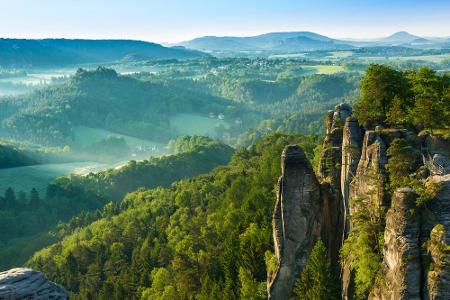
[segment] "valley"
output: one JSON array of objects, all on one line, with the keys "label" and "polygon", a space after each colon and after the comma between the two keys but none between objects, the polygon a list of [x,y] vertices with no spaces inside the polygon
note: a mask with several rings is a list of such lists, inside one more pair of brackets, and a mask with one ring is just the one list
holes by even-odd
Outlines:
[{"label": "valley", "polygon": [[72,163],[44,164],[3,169],[0,170],[0,190],[4,192],[7,188],[11,187],[13,190],[18,192],[23,191],[29,192],[33,187],[38,191],[40,195],[45,195],[47,186],[58,177],[63,176],[67,176],[71,174],[81,175],[85,175],[91,172],[95,172],[110,167],[109,165],[96,162],[76,162]]}]

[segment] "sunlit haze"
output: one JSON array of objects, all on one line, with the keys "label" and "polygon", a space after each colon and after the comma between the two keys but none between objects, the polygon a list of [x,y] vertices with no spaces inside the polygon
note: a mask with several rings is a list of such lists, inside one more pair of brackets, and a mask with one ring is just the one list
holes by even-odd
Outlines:
[{"label": "sunlit haze", "polygon": [[57,0],[0,0],[0,37],[9,38],[44,38],[137,39],[158,42],[177,42],[207,35],[226,35],[245,36],[277,31],[311,31],[337,38],[353,38],[366,39],[389,35],[396,31],[404,30],[420,36],[450,36],[450,1],[443,0],[413,1],[402,0],[396,1],[376,0],[363,1],[353,0],[340,1],[330,0],[309,1],[295,0],[232,0],[222,1],[200,0],[154,0],[150,1],[136,0],[123,1],[115,0],[81,0],[77,1]]}]

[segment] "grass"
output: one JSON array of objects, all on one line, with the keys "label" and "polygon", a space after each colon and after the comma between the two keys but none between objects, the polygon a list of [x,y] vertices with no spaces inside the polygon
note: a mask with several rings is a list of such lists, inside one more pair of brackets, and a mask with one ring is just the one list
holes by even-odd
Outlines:
[{"label": "grass", "polygon": [[165,145],[161,143],[141,139],[133,137],[112,132],[104,129],[98,128],[92,128],[81,126],[77,126],[79,127],[75,127],[75,141],[73,145],[83,147],[89,146],[111,135],[124,138],[126,142],[131,148],[140,146],[147,147],[151,147],[155,146],[159,148],[164,148]]},{"label": "grass", "polygon": [[392,59],[396,59],[404,61],[411,60],[422,60],[427,62],[436,63],[440,63],[445,60],[450,59],[450,54],[446,54],[442,55],[430,55],[416,56],[412,56],[396,57]]},{"label": "grass", "polygon": [[223,125],[225,128],[229,128],[229,124],[224,120],[220,120],[216,118],[211,118],[204,116],[197,115],[191,114],[179,114],[169,119],[171,126],[175,128],[180,134],[189,135],[196,135],[215,136],[216,132],[215,127],[219,124]]},{"label": "grass", "polygon": [[328,75],[346,71],[345,67],[336,65],[335,66],[331,65],[318,65],[314,66],[303,66],[301,67],[307,70],[310,70],[314,72],[314,74],[324,74]]}]

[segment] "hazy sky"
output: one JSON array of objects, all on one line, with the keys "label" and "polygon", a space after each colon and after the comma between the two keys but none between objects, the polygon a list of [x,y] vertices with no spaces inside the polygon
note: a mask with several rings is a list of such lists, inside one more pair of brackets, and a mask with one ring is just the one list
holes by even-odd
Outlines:
[{"label": "hazy sky", "polygon": [[396,31],[405,30],[417,35],[434,36],[450,36],[450,0],[315,0],[311,1],[297,0],[137,0],[0,0],[0,37],[36,38],[53,37],[78,38],[117,38],[138,39],[159,42],[175,42],[206,35],[253,35],[275,31],[311,31],[337,38],[370,38],[388,35]]}]

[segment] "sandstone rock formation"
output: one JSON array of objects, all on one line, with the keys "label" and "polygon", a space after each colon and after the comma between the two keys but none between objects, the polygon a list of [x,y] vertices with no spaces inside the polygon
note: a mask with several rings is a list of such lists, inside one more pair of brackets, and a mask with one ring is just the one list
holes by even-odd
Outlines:
[{"label": "sandstone rock formation", "polygon": [[341,104],[336,106],[335,110],[332,110],[327,113],[326,120],[326,134],[323,145],[323,151],[322,158],[319,165],[318,173],[322,180],[328,182],[332,187],[336,191],[340,189],[340,168],[342,157],[342,148],[344,125],[347,119],[351,114],[351,107],[346,104]]},{"label": "sandstone rock formation", "polygon": [[[326,132],[317,180],[302,151],[296,146],[288,146],[283,153],[282,167],[283,172],[279,182],[279,192],[274,214],[274,232],[275,250],[278,261],[277,271],[269,279],[269,299],[289,299],[295,282],[305,265],[311,249],[319,238],[325,243],[335,277],[341,280],[343,299],[355,299],[355,274],[351,264],[358,258],[352,253],[345,257],[345,265],[339,266],[339,251],[343,241],[362,223],[353,217],[361,213],[368,214],[377,227],[374,237],[384,233],[384,249],[382,254],[381,281],[377,281],[371,289],[369,299],[450,299],[450,143],[442,137],[427,135],[419,136],[405,129],[385,129],[380,126],[365,132],[351,115],[351,107],[341,104],[326,114]],[[396,138],[401,138],[418,154],[422,154],[422,161],[417,160],[418,169],[413,178],[427,183],[427,190],[437,189],[433,199],[428,200],[425,204],[416,201],[423,190],[414,190],[410,187],[399,188],[393,194],[389,189],[389,180],[386,168],[388,161],[387,150]]]},{"label": "sandstone rock formation", "polygon": [[419,212],[412,210],[415,206],[416,196],[414,192],[411,188],[400,188],[393,194],[392,205],[386,216],[386,226],[384,236],[383,284],[374,290],[369,297],[371,299],[420,299],[421,283],[420,246],[419,235],[420,237],[420,219]]},{"label": "sandstone rock formation", "polygon": [[273,218],[273,226],[275,249],[277,260],[277,270],[269,282],[268,293],[270,299],[289,299],[292,293],[295,282],[306,263],[310,251],[315,244],[320,234],[321,213],[322,207],[320,195],[320,186],[311,167],[302,149],[295,145],[285,147],[282,156],[282,174],[279,180],[279,190]]},{"label": "sandstone rock formation", "polygon": [[360,161],[362,144],[363,137],[363,133],[356,118],[350,117],[346,119],[343,132],[342,151],[341,174],[341,190],[344,209],[344,240],[348,235],[350,223],[349,217],[350,213],[349,201],[350,199],[350,185],[356,173],[359,161]]},{"label": "sandstone rock formation", "polygon": [[[323,151],[318,170],[318,176],[321,182],[322,198],[324,205],[322,216],[322,221],[323,225],[321,237],[328,250],[334,276],[338,277],[340,272],[339,259],[339,250],[342,244],[345,225],[345,207],[341,191],[341,165],[343,162],[343,141],[357,140],[359,125],[350,120],[348,124],[346,120],[351,116],[352,110],[348,104],[343,103],[336,106],[334,110],[329,111],[326,116],[326,134],[323,145]],[[342,175],[347,176],[347,174]]]},{"label": "sandstone rock formation", "polygon": [[423,256],[429,255],[427,260],[422,261],[423,276],[422,281],[423,299],[450,299],[450,174],[442,176],[433,176],[428,179],[428,184],[433,184],[438,185],[439,190],[435,198],[427,204],[427,209],[422,210],[422,223],[420,243],[426,245],[426,249],[422,249]]},{"label": "sandstone rock formation", "polygon": [[0,299],[6,299],[10,300],[21,299],[68,299],[67,292],[60,286],[50,281],[40,272],[35,271],[31,269],[21,268],[16,268],[0,273]]},{"label": "sandstone rock formation", "polygon": [[[351,219],[350,216],[355,215],[363,209],[380,212],[381,220],[383,212],[388,210],[391,204],[391,200],[387,191],[387,179],[386,165],[388,161],[387,150],[392,142],[397,138],[405,139],[413,149],[420,149],[421,139],[414,134],[404,129],[385,129],[378,127],[374,130],[369,130],[365,132],[362,142],[361,150],[361,154],[355,174],[351,180],[349,190],[348,211],[349,213],[347,219]],[[350,264],[352,263],[351,259],[343,266],[342,275],[342,294],[344,299],[354,299],[353,285],[353,273],[350,269]],[[350,222],[345,232],[350,232],[355,225]],[[342,181],[344,187],[346,182]]]}]

